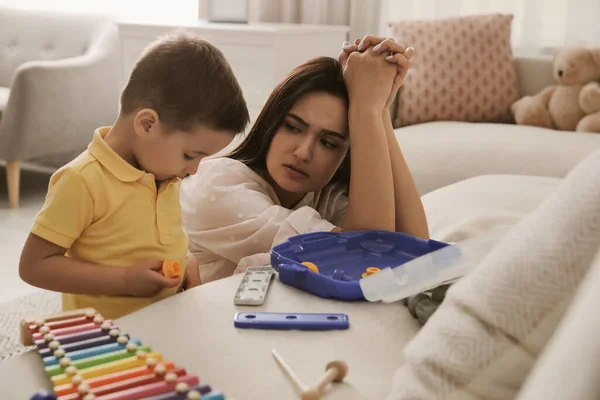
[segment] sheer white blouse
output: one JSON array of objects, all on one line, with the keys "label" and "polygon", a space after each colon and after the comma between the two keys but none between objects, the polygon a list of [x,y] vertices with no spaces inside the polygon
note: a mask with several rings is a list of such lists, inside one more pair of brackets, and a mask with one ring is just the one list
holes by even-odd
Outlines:
[{"label": "sheer white blouse", "polygon": [[201,277],[204,283],[227,277],[244,271],[249,266],[270,265],[270,248],[293,236],[304,233],[330,231],[343,223],[348,202],[344,186],[337,184],[331,184],[317,192],[308,193],[292,210],[282,207],[273,189],[261,176],[239,161],[227,158],[218,158],[201,162],[197,173],[183,180],[181,187],[181,202],[183,226],[189,237],[190,250],[198,260]]}]

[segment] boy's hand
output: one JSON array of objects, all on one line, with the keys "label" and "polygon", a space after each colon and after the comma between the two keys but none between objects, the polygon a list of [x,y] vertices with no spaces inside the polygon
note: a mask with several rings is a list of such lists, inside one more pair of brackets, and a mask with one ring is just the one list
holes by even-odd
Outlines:
[{"label": "boy's hand", "polygon": [[186,269],[184,285],[184,289],[187,290],[202,284],[201,278],[200,276],[198,262],[192,254],[188,252],[186,259]]},{"label": "boy's hand", "polygon": [[154,295],[163,289],[177,287],[180,282],[180,278],[167,278],[161,274],[163,260],[153,260],[151,261],[144,261],[133,265],[125,269],[125,288],[128,295],[140,297],[148,297]]}]

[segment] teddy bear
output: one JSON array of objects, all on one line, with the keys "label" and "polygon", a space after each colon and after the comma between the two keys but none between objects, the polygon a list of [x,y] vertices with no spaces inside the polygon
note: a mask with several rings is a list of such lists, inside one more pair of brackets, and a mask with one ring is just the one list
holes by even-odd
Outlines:
[{"label": "teddy bear", "polygon": [[525,96],[515,102],[511,106],[511,110],[517,124],[535,126],[561,130],[600,133],[600,48],[574,47],[566,47],[556,53],[553,62],[553,74],[558,84],[550,86],[533,96]]}]

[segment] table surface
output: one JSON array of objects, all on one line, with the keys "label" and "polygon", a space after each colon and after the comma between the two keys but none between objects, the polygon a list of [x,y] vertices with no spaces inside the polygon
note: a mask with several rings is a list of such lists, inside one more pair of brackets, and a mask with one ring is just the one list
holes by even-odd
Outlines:
[{"label": "table surface", "polygon": [[[349,372],[344,382],[332,385],[323,398],[328,400],[385,399],[390,391],[394,374],[403,362],[402,350],[420,327],[401,303],[345,302],[320,298],[286,285],[274,278],[264,306],[256,307],[233,305],[233,296],[241,279],[241,274],[201,286],[162,301],[116,321],[121,330],[140,340],[162,354],[167,359],[197,375],[200,381],[236,400],[253,399],[299,399],[296,389],[274,360],[270,351],[275,348],[301,379],[310,386],[321,377],[328,362],[335,359],[343,360],[348,364]],[[341,331],[277,331],[234,328],[233,321],[235,313],[243,311],[347,313],[351,328]],[[32,351],[3,362],[0,366],[0,390],[4,399],[27,399],[38,390],[51,388],[37,352]]]}]

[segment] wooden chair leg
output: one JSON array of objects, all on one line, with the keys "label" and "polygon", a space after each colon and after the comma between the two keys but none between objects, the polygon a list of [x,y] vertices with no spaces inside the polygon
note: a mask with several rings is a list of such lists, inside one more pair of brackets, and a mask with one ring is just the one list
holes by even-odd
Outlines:
[{"label": "wooden chair leg", "polygon": [[19,204],[20,178],[20,164],[18,160],[16,161],[9,161],[6,163],[9,203],[11,208],[18,208]]}]

